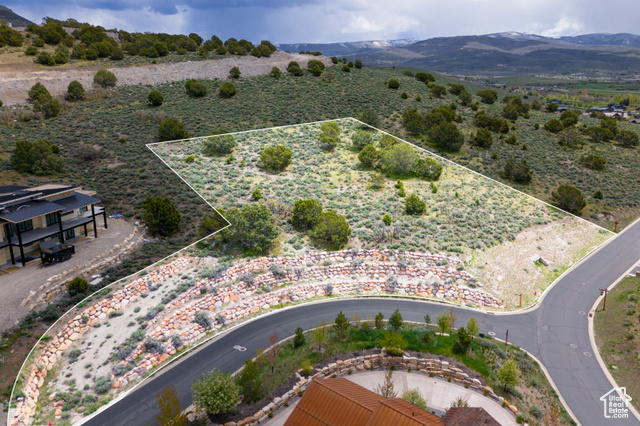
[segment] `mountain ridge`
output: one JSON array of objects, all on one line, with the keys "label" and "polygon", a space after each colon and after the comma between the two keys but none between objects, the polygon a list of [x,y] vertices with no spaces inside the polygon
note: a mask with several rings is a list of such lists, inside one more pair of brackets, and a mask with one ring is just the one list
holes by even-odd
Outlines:
[{"label": "mountain ridge", "polygon": [[3,21],[13,27],[22,27],[27,26],[33,23],[25,18],[17,14],[7,7],[0,4],[0,21]]}]

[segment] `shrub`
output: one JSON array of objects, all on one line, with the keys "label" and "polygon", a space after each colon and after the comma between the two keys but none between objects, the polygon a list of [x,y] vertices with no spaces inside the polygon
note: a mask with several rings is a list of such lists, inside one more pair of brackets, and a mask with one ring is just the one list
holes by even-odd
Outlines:
[{"label": "shrub", "polygon": [[57,147],[53,145],[48,141],[43,139],[39,139],[32,143],[26,140],[18,140],[10,158],[11,165],[18,173],[29,173],[40,176],[44,176],[62,172],[65,167],[65,162],[55,151]]},{"label": "shrub", "polygon": [[278,145],[276,146],[268,147],[260,152],[260,159],[262,167],[272,171],[279,172],[283,170],[291,164],[291,150],[283,145]]},{"label": "shrub", "polygon": [[326,243],[330,249],[338,250],[344,247],[348,241],[352,231],[344,217],[335,212],[335,210],[329,210],[320,214],[312,231],[313,237]]},{"label": "shrub", "polygon": [[432,139],[444,149],[444,150],[452,152],[459,152],[464,143],[464,137],[455,124],[446,122],[439,125],[435,125],[430,129],[429,133]]},{"label": "shrub", "polygon": [[229,98],[233,97],[236,93],[236,89],[234,85],[230,82],[225,82],[220,86],[219,91],[219,96],[223,97],[224,98]]},{"label": "shrub", "polygon": [[221,232],[222,240],[233,244],[237,244],[242,248],[259,252],[263,252],[269,249],[273,244],[280,233],[278,229],[275,225],[273,215],[266,205],[258,203],[243,204],[242,209],[234,208],[221,212],[226,219],[230,222],[230,226]]},{"label": "shrub", "polygon": [[25,55],[30,56],[34,56],[37,54],[38,50],[35,46],[28,46],[25,51]]},{"label": "shrub", "polygon": [[303,374],[307,376],[307,377],[311,375],[313,371],[313,366],[310,360],[304,360],[301,366]]},{"label": "shrub", "polygon": [[435,81],[435,78],[431,74],[423,72],[417,72],[414,77],[418,80],[423,82],[427,83]]},{"label": "shrub", "polygon": [[39,82],[38,82],[32,86],[28,92],[28,95],[31,100],[35,102],[38,101],[43,101],[47,99],[52,97],[46,87]]},{"label": "shrub", "polygon": [[198,408],[206,410],[207,413],[214,415],[221,412],[225,413],[235,408],[240,398],[239,393],[240,389],[239,386],[231,375],[221,373],[217,370],[213,370],[208,373],[203,374],[199,380],[195,382],[192,389],[193,393],[193,401]]},{"label": "shrub", "polygon": [[105,69],[100,69],[94,76],[93,82],[104,88],[111,87],[115,87],[117,80],[115,74]]},{"label": "shrub", "polygon": [[400,97],[403,99],[408,99],[408,94],[405,92],[403,92]]},{"label": "shrub", "polygon": [[557,119],[553,119],[549,120],[544,126],[545,130],[546,130],[552,133],[556,134],[562,131],[564,128],[563,124]]},{"label": "shrub", "polygon": [[409,345],[408,341],[400,333],[394,332],[387,332],[381,340],[380,345],[384,347],[387,353],[394,355],[402,355]]},{"label": "shrub", "polygon": [[270,74],[270,76],[276,79],[280,79],[282,74],[281,70],[278,67],[274,66],[271,71]]},{"label": "shrub", "polygon": [[347,73],[351,72],[351,68],[347,65],[345,65],[347,64],[343,65],[341,69],[343,72],[347,72]]},{"label": "shrub", "polygon": [[493,143],[493,139],[491,133],[488,129],[484,128],[480,128],[470,142],[475,146],[485,148],[490,148]]},{"label": "shrub", "polygon": [[35,62],[42,65],[51,66],[55,66],[55,61],[51,55],[49,53],[45,52],[40,52],[40,53],[37,57]]},{"label": "shrub", "polygon": [[185,83],[185,88],[186,92],[189,96],[196,97],[204,97],[207,93],[207,88],[203,83],[198,80],[194,79],[188,79]]},{"label": "shrub", "polygon": [[603,194],[601,190],[596,190],[593,196],[594,199],[603,199]]},{"label": "shrub", "polygon": [[291,222],[294,228],[300,230],[313,228],[317,223],[319,217],[323,210],[322,206],[318,201],[311,199],[300,199],[295,202],[293,209]]},{"label": "shrub", "polygon": [[436,84],[432,84],[430,87],[430,92],[432,96],[439,99],[444,97],[445,96],[447,92],[445,87],[441,85]]},{"label": "shrub", "polygon": [[506,162],[502,173],[504,178],[507,179],[522,183],[529,183],[532,179],[532,172],[528,163],[524,158],[519,160],[519,161],[514,158],[509,158]]},{"label": "shrub", "polygon": [[402,393],[401,398],[407,402],[411,404],[424,410],[427,410],[427,404],[419,389],[410,389]]},{"label": "shrub", "polygon": [[229,70],[229,76],[234,79],[238,79],[239,78],[241,74],[240,70],[236,65]]},{"label": "shrub", "polygon": [[262,388],[260,378],[260,371],[258,363],[252,360],[245,360],[244,367],[237,377],[237,382],[242,390],[243,400],[246,403],[251,403],[259,400],[262,396]]},{"label": "shrub", "polygon": [[261,189],[257,188],[253,191],[252,192],[251,199],[255,201],[262,199]]},{"label": "shrub", "polygon": [[587,203],[580,190],[573,186],[568,184],[564,184],[559,186],[556,191],[552,192],[552,200],[557,207],[574,214],[579,215],[581,211],[586,205]]},{"label": "shrub", "polygon": [[584,139],[582,135],[578,130],[573,127],[570,127],[563,130],[560,134],[558,142],[561,146],[564,146],[572,148],[582,148],[584,144]]},{"label": "shrub", "polygon": [[146,225],[152,235],[158,235],[162,237],[166,237],[178,231],[180,227],[181,215],[177,208],[169,198],[164,196],[158,196],[154,197],[147,197],[142,206],[144,210],[142,218]]},{"label": "shrub", "polygon": [[160,124],[158,128],[158,135],[160,141],[167,141],[185,139],[189,138],[189,133],[185,129],[184,124],[179,121],[175,118],[170,117],[163,120]]},{"label": "shrub", "polygon": [[302,328],[298,327],[295,331],[295,335],[294,337],[293,344],[295,348],[299,348],[305,344],[305,337]]},{"label": "shrub", "polygon": [[405,203],[405,210],[407,214],[412,215],[420,215],[424,213],[426,209],[426,202],[416,194],[411,194],[406,198]]},{"label": "shrub", "polygon": [[85,90],[81,83],[75,80],[73,80],[68,86],[67,91],[65,95],[65,99],[72,102],[82,100],[85,98]]},{"label": "shrub", "polygon": [[203,142],[205,154],[212,156],[217,155],[226,155],[231,153],[237,145],[237,142],[233,136],[234,135],[226,134],[228,135],[217,136],[213,136],[206,139]]},{"label": "shrub", "polygon": [[600,171],[605,169],[606,164],[606,160],[601,155],[595,154],[586,154],[579,158],[578,162],[589,169],[596,170]]},{"label": "shrub", "polygon": [[401,86],[400,85],[397,79],[390,79],[388,83],[388,87],[392,89],[397,89]]},{"label": "shrub", "polygon": [[163,101],[163,97],[162,93],[157,90],[152,90],[148,95],[148,102],[153,106],[158,106],[162,105]]},{"label": "shrub", "polygon": [[633,131],[629,130],[623,130],[619,132],[618,138],[619,142],[624,146],[629,147],[635,147],[639,145],[639,137],[637,133]]},{"label": "shrub", "polygon": [[484,89],[477,92],[477,95],[481,98],[481,102],[485,103],[486,104],[492,104],[496,102],[498,98],[498,94],[497,91],[489,89]]},{"label": "shrub", "polygon": [[211,319],[208,314],[202,311],[200,311],[195,314],[194,318],[194,322],[198,324],[204,328],[205,329],[210,329],[213,325],[213,323]]},{"label": "shrub", "polygon": [[98,378],[94,384],[93,387],[94,392],[100,395],[103,394],[107,393],[111,388],[112,383],[111,382],[110,378],[106,376],[105,376]]},{"label": "shrub", "polygon": [[313,59],[308,62],[307,67],[310,70],[314,70],[314,68],[318,67],[320,70],[321,71],[325,69],[325,66],[323,62],[319,60]]},{"label": "shrub", "polygon": [[362,150],[365,146],[373,144],[372,133],[367,131],[358,129],[351,138],[352,142],[354,148],[358,151]]},{"label": "shrub", "polygon": [[374,167],[377,162],[379,158],[379,154],[376,148],[372,145],[366,145],[360,152],[358,155],[358,159],[362,164],[365,168],[369,168]]},{"label": "shrub", "polygon": [[360,69],[363,68],[363,64],[361,60],[360,59],[356,59],[354,64],[356,69]]},{"label": "shrub", "polygon": [[358,117],[359,120],[364,123],[370,126],[375,127],[379,127],[379,119],[378,115],[374,110],[368,109],[369,110],[364,110]]},{"label": "shrub", "polygon": [[82,145],[79,150],[79,157],[84,161],[93,161],[97,159],[98,157],[98,153],[97,149],[93,146],[88,144],[82,144]]}]

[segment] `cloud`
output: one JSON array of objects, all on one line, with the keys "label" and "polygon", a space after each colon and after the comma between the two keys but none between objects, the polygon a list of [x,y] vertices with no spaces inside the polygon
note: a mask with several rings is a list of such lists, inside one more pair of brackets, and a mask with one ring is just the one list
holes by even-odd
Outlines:
[{"label": "cloud", "polygon": [[576,35],[580,34],[583,29],[583,24],[577,21],[570,19],[566,17],[563,17],[557,21],[554,26],[541,31],[540,35],[548,37],[555,37]]},{"label": "cloud", "polygon": [[341,31],[341,32],[345,34],[360,33],[368,33],[378,31],[384,28],[372,21],[370,21],[364,17],[359,16],[352,19]]}]

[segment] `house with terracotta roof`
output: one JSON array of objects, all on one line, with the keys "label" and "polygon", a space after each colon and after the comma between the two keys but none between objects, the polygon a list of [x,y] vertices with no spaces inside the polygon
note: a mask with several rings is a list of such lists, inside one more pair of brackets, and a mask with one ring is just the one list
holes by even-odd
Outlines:
[{"label": "house with terracotta roof", "polygon": [[344,378],[316,380],[311,384],[286,421],[284,426],[385,426],[389,425],[400,426],[471,426],[481,425],[492,426],[500,425],[483,409],[478,407],[468,408],[451,408],[445,417],[441,418],[409,403],[400,398],[386,399],[380,395],[354,383]]},{"label": "house with terracotta roof", "polygon": [[75,186],[49,184],[36,187],[14,186],[0,186],[0,266],[9,262],[13,265],[19,262],[24,266],[39,249],[39,243],[54,240],[61,243],[72,240],[82,233],[86,236],[92,231],[97,239],[97,227],[96,218],[102,215],[105,230],[107,226],[106,212],[103,207],[96,206],[100,201],[95,195],[95,191],[87,191]]}]

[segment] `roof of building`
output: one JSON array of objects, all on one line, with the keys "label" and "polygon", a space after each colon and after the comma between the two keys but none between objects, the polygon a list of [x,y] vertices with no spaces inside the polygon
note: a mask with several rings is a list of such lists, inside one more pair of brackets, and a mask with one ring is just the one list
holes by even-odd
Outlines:
[{"label": "roof of building", "polygon": [[344,378],[317,380],[312,383],[287,420],[285,424],[290,426],[295,425],[313,426],[317,425],[348,426],[365,426],[370,417],[383,397]]},{"label": "roof of building", "polygon": [[501,426],[487,411],[480,407],[451,407],[442,420],[445,426]]},{"label": "roof of building", "polygon": [[57,185],[51,184],[33,188],[23,187],[0,187],[0,194],[2,190],[13,189],[9,194],[0,195],[0,218],[5,221],[16,223],[57,211],[63,212],[62,213],[100,202],[100,200],[73,186]]},{"label": "roof of building", "polygon": [[409,403],[400,398],[393,398],[395,399],[381,400],[379,401],[376,409],[371,416],[365,426],[385,426],[389,425],[402,426],[443,426],[443,422],[439,417]]}]

